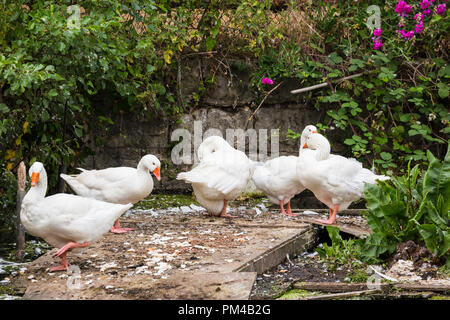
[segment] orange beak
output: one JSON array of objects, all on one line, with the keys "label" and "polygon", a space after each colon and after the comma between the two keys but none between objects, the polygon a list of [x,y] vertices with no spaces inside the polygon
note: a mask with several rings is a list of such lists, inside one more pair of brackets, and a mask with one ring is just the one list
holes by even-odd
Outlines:
[{"label": "orange beak", "polygon": [[31,186],[36,186],[37,183],[39,179],[39,173],[33,172],[31,176]]},{"label": "orange beak", "polygon": [[312,133],[318,133],[318,131],[312,131]]},{"label": "orange beak", "polygon": [[306,142],[303,146],[303,150],[305,148],[308,148],[308,146]]},{"label": "orange beak", "polygon": [[159,182],[160,179],[161,181],[160,171],[160,167],[158,167],[154,169],[153,173]]}]

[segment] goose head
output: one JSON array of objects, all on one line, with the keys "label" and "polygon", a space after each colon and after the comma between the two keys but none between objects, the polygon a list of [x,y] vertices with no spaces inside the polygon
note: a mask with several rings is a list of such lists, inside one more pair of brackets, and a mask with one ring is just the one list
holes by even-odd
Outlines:
[{"label": "goose head", "polygon": [[46,172],[44,166],[41,162],[36,161],[33,164],[29,169],[29,175],[31,179],[31,186],[34,187],[41,185],[46,183],[46,179],[47,177]]},{"label": "goose head", "polygon": [[312,150],[316,150],[315,156],[316,155],[316,160],[324,160],[328,158],[330,154],[331,149],[330,144],[326,137],[325,138],[322,134],[316,133],[309,135],[306,139],[304,144],[301,149],[305,149],[307,148]]},{"label": "goose head", "polygon": [[199,147],[197,151],[199,161],[201,161],[206,157],[211,154],[217,151],[222,150],[225,148],[231,148],[231,147],[226,140],[219,136],[210,136],[203,141]]},{"label": "goose head", "polygon": [[141,160],[138,165],[138,169],[140,168],[145,169],[153,173],[155,176],[157,180],[161,180],[160,171],[160,169],[161,165],[159,160],[156,156],[152,155],[148,154],[150,155],[145,155]]},{"label": "goose head", "polygon": [[305,143],[307,138],[313,134],[318,133],[318,132],[317,128],[313,125],[307,125],[302,132],[301,136],[300,147],[299,153],[301,153],[303,149],[303,147]]},{"label": "goose head", "polygon": [[43,164],[37,161],[29,168],[29,175],[31,179],[31,187],[25,196],[22,203],[22,207],[39,200],[43,199],[45,196],[47,188],[47,174]]}]

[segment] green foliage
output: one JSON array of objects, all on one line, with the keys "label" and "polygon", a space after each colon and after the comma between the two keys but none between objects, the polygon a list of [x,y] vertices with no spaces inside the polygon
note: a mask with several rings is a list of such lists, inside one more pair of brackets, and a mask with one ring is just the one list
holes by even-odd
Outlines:
[{"label": "green foliage", "polygon": [[[393,11],[398,0],[364,2],[338,1],[334,3],[318,1],[302,5],[305,15],[301,18],[309,24],[308,32],[296,31],[308,35],[292,43],[293,36],[285,39],[278,45],[264,50],[259,61],[258,76],[264,75],[280,81],[287,78],[295,79],[301,88],[328,81],[332,86],[301,94],[320,110],[327,110],[323,124],[343,130],[348,138],[344,141],[352,155],[370,165],[374,164],[382,172],[403,173],[409,160],[423,164],[427,161],[426,150],[432,150],[440,159],[444,155],[450,129],[448,107],[450,70],[445,47],[448,41],[449,15],[433,17],[422,34],[416,34],[414,41],[406,41],[397,34],[399,16]],[[383,49],[378,51],[374,50],[372,36],[365,24],[369,15],[366,11],[369,5],[378,5],[381,10],[381,26],[383,30]],[[362,72],[364,75],[345,81],[336,81],[342,77]],[[287,10],[296,10],[295,3]],[[412,5],[417,5],[421,1],[413,1]],[[289,137],[296,137],[291,131]]]},{"label": "green foliage", "polygon": [[327,231],[332,243],[331,247],[324,243],[322,248],[319,247],[315,249],[319,254],[320,258],[328,263],[328,270],[332,271],[336,271],[339,266],[343,267],[349,270],[347,275],[351,282],[358,282],[358,283],[366,281],[368,277],[366,270],[366,266],[363,262],[359,260],[361,248],[361,239],[353,239],[343,240],[339,232],[339,228],[332,226],[327,226]]},{"label": "green foliage", "polygon": [[[208,51],[217,52],[220,45],[226,44],[232,53],[257,56],[272,36],[264,26],[269,20],[267,13],[271,1],[162,1],[132,0],[118,1],[110,0],[98,1],[88,0],[75,2],[80,9],[79,24],[72,22],[78,18],[76,8],[68,7],[74,3],[68,0],[50,1],[40,0],[36,1],[21,0],[0,2],[0,192],[9,196],[0,198],[0,216],[11,216],[15,202],[8,199],[17,192],[15,186],[10,183],[9,171],[14,171],[22,159],[28,167],[37,159],[45,164],[49,175],[50,194],[55,191],[59,172],[63,166],[76,166],[92,153],[92,147],[103,142],[92,135],[92,128],[97,127],[107,130],[114,122],[114,116],[126,112],[132,112],[138,117],[166,116],[175,119],[182,113],[185,99],[181,94],[178,70],[184,56]],[[215,79],[205,79],[205,83],[213,83]],[[200,99],[202,87],[195,95]],[[227,27],[221,24],[227,20]]]},{"label": "green foliage", "polygon": [[326,259],[334,265],[344,265],[352,267],[355,263],[355,258],[358,253],[358,244],[356,240],[352,239],[347,240],[343,240],[339,233],[340,232],[339,228],[332,226],[327,226],[326,228],[329,236],[332,242],[332,246],[328,246],[325,242],[323,245],[323,249],[319,247],[315,249],[319,254],[322,259]]},{"label": "green foliage", "polygon": [[15,218],[14,212],[16,203],[16,190],[17,181],[14,175],[8,171],[0,173],[0,181],[3,183],[0,186],[0,194],[2,195],[0,198],[0,213],[3,209],[6,213],[6,209],[9,209],[6,214],[0,214],[0,231],[5,234],[12,234]]},{"label": "green foliage", "polygon": [[380,182],[376,185],[366,184],[364,193],[367,207],[367,221],[373,232],[365,241],[361,253],[365,260],[373,261],[391,254],[395,251],[396,244],[408,240],[412,240],[418,243],[424,243],[429,250],[436,256],[450,261],[450,228],[449,223],[450,201],[450,148],[448,148],[445,158],[442,162],[427,150],[428,166],[426,171],[421,173],[418,165],[408,169],[405,175],[398,177],[391,177],[391,182]]}]

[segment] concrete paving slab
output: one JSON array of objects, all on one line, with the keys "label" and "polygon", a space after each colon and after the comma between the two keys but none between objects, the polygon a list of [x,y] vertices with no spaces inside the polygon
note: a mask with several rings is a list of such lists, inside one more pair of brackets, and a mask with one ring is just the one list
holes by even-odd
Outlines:
[{"label": "concrete paving slab", "polygon": [[314,239],[314,228],[310,225],[279,214],[266,213],[255,215],[254,211],[242,210],[238,219],[212,218],[196,212],[182,214],[169,211],[159,215],[139,214],[132,214],[120,220],[123,227],[132,227],[134,231],[124,234],[106,234],[101,240],[78,252],[71,252],[68,256],[74,271],[49,273],[47,269],[60,262],[51,256],[56,250],[51,251],[29,264],[26,271],[14,280],[15,286],[21,286],[25,289],[24,299],[228,299],[248,299],[257,274],[280,263],[288,255],[303,249]]}]

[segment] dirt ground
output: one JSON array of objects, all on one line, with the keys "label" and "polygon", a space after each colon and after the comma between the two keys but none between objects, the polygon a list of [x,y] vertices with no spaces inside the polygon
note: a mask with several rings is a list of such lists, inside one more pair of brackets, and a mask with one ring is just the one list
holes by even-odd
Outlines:
[{"label": "dirt ground", "polygon": [[24,299],[221,299],[248,299],[256,276],[256,272],[234,272],[239,268],[261,255],[271,248],[283,243],[311,226],[302,222],[300,218],[241,207],[230,208],[230,213],[238,215],[237,219],[226,219],[206,216],[204,210],[193,205],[174,208],[155,210],[130,210],[121,220],[121,226],[134,228],[134,231],[124,234],[107,233],[101,240],[78,252],[71,252],[68,256],[72,268],[67,272],[49,272],[48,268],[60,262],[51,256],[55,249],[42,256],[11,276],[11,284],[24,291]]},{"label": "dirt ground", "polygon": [[[322,226],[312,223],[316,218],[325,216],[326,212],[320,215],[311,211],[295,210],[303,213],[296,217],[281,215],[277,207],[270,206],[267,202],[231,204],[229,213],[239,216],[233,220],[207,216],[202,208],[188,201],[176,207],[156,208],[140,206],[127,212],[121,219],[121,225],[135,229],[125,234],[108,233],[99,241],[84,249],[67,254],[72,267],[66,272],[49,272],[48,268],[59,263],[59,259],[51,256],[57,249],[51,250],[34,261],[22,266],[6,278],[9,286],[25,299],[252,299],[273,299],[281,296],[291,289],[294,282],[336,282],[347,283],[356,279],[349,279],[350,270],[344,267],[332,268],[313,251],[322,240],[320,235],[326,233]],[[388,275],[408,281],[412,277],[418,281],[449,281],[445,279],[436,280],[437,268],[430,264],[401,260],[420,256],[426,259],[428,254],[409,243],[399,247],[398,259],[384,270]],[[370,231],[363,217],[355,210],[338,216],[338,227],[343,231],[354,236],[365,237]],[[422,273],[418,274],[418,268],[422,268]]]},{"label": "dirt ground", "polygon": [[[413,298],[450,299],[450,278],[445,274],[439,271],[439,267],[431,258],[431,253],[424,247],[418,245],[411,241],[398,244],[397,250],[390,261],[384,266],[370,266],[361,262],[355,263],[353,267],[346,265],[336,265],[320,257],[313,248],[302,253],[288,258],[278,265],[257,276],[250,298],[254,300],[267,299],[302,299],[319,295],[325,293],[312,290],[303,290],[295,289],[293,285],[299,283],[323,283],[362,284],[362,289],[371,276],[375,274],[369,269],[373,267],[386,276],[386,280],[380,277],[381,283],[399,284],[423,286],[429,288],[438,286],[438,291],[423,293],[426,289],[415,292],[411,289],[407,292],[398,290],[394,293],[378,294],[367,296],[361,299],[393,299],[404,298],[409,299]],[[325,240],[320,235],[317,244]]]},{"label": "dirt ground", "polygon": [[290,289],[294,282],[345,282],[349,280],[347,275],[350,270],[343,268],[339,268],[333,271],[329,271],[327,263],[320,261],[317,254],[312,251],[306,251],[301,254],[286,261],[262,274],[257,276],[251,296],[251,299],[272,299],[277,298]]}]

